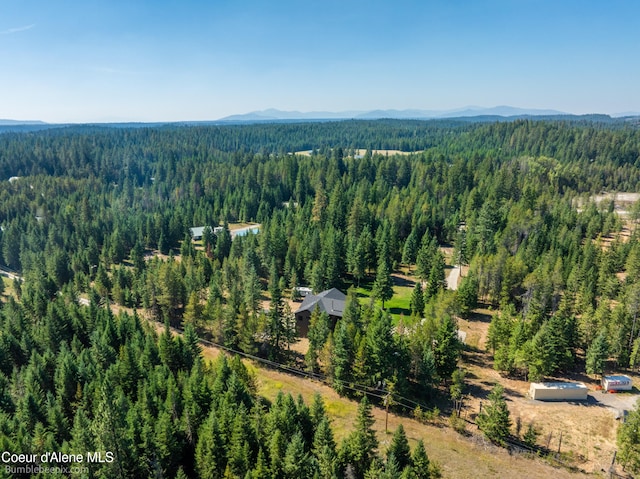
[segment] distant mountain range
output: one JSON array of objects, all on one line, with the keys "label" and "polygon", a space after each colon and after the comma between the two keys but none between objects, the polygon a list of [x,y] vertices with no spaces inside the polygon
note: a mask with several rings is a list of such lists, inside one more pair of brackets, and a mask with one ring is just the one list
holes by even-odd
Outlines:
[{"label": "distant mountain range", "polygon": [[[477,121],[493,121],[512,118],[533,117],[547,118],[554,117],[561,119],[580,118],[601,121],[616,119],[630,119],[634,121],[640,117],[640,112],[630,111],[607,115],[602,114],[580,115],[549,109],[531,109],[508,106],[499,106],[488,108],[469,106],[464,108],[449,110],[398,109],[357,110],[335,112],[325,111],[315,111],[307,112],[270,109],[228,116],[215,120],[155,122],[89,122],[84,125],[106,126],[120,128],[152,127],[170,124],[181,125],[200,125],[229,123],[278,122],[290,122],[356,119],[364,120],[385,119],[414,119],[425,120],[432,119],[477,118]],[[75,125],[67,123],[51,123],[35,120],[24,120],[0,119],[0,131],[28,131]]]},{"label": "distant mountain range", "polygon": [[24,121],[18,120],[4,119],[0,119],[0,126],[8,126],[29,125],[46,125],[46,123],[41,121]]},{"label": "distant mountain range", "polygon": [[275,109],[270,109],[243,114],[233,115],[222,118],[217,121],[239,122],[293,120],[318,120],[341,119],[379,119],[383,118],[398,119],[423,119],[454,118],[484,116],[518,117],[529,116],[551,116],[570,115],[567,113],[555,110],[533,109],[526,109],[508,106],[499,106],[488,108],[471,106],[460,109],[450,110],[427,110],[415,109],[397,110],[393,109],[385,110],[357,111],[332,112],[324,111],[303,112],[297,111],[283,111]]},{"label": "distant mountain range", "polygon": [[623,112],[611,115],[611,116],[615,118],[630,117],[636,117],[640,116],[640,112],[636,112],[631,111],[627,112]]}]

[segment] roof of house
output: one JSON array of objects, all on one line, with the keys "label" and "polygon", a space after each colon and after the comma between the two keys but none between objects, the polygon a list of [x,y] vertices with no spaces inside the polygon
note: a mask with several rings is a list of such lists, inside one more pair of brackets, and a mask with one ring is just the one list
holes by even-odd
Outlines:
[{"label": "roof of house", "polygon": [[342,317],[346,300],[346,295],[337,289],[333,287],[332,289],[324,291],[316,295],[308,295],[304,300],[300,306],[295,312],[296,314],[306,311],[312,311],[317,307],[321,312],[325,312],[331,316]]},{"label": "roof of house", "polygon": [[545,382],[541,383],[532,383],[531,386],[540,389],[587,389],[587,387],[584,383],[580,382]]},{"label": "roof of house", "polygon": [[200,227],[195,227],[189,228],[190,233],[192,237],[202,237],[206,226],[202,226]]},{"label": "roof of house", "polygon": [[607,376],[603,376],[602,380],[615,381],[626,381],[630,382],[632,381],[630,377],[626,375],[609,375]]},{"label": "roof of house", "polygon": [[205,228],[209,228],[214,234],[216,234],[224,229],[223,227],[214,227],[213,229],[209,226],[201,226],[199,227],[193,227],[189,228],[190,233],[193,238],[200,237],[202,237],[204,233]]}]

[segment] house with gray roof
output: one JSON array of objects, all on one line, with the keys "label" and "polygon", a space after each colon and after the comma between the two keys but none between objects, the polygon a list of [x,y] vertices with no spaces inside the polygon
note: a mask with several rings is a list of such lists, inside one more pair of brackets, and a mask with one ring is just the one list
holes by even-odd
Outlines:
[{"label": "house with gray roof", "polygon": [[224,229],[221,227],[216,227],[212,228],[209,226],[202,226],[198,227],[193,227],[189,228],[189,232],[191,236],[192,240],[196,241],[201,240],[204,234],[205,227],[207,228],[215,234],[217,234]]},{"label": "house with gray roof", "polygon": [[306,296],[299,308],[295,311],[296,325],[297,332],[300,337],[306,337],[308,331],[311,314],[317,308],[321,313],[326,312],[331,320],[331,324],[332,330],[335,325],[337,320],[343,316],[346,300],[346,295],[337,289],[333,288],[322,292],[317,295],[310,295]]}]

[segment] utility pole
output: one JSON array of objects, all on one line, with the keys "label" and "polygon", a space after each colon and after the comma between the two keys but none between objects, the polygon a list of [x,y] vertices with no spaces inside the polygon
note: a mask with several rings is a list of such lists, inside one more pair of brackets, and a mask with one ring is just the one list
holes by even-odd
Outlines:
[{"label": "utility pole", "polygon": [[386,410],[385,415],[385,434],[388,434],[388,418],[389,406],[391,399],[391,393],[389,393],[385,396],[384,400],[385,410]]}]

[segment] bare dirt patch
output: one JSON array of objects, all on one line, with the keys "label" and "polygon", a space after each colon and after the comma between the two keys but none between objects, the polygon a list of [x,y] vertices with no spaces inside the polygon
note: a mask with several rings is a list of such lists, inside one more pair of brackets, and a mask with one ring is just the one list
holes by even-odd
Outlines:
[{"label": "bare dirt patch", "polygon": [[[616,418],[625,410],[633,410],[640,395],[627,393],[605,394],[596,389],[598,382],[594,379],[578,373],[556,379],[584,381],[589,389],[589,400],[584,402],[543,402],[529,399],[528,394],[530,383],[521,379],[504,377],[494,370],[492,354],[487,349],[487,335],[492,316],[497,312],[486,308],[477,308],[469,319],[458,319],[459,328],[467,333],[466,348],[460,365],[467,373],[468,390],[462,414],[467,419],[474,420],[482,403],[497,382],[504,387],[508,406],[514,426],[511,431],[515,433],[516,418],[521,418],[522,435],[531,421],[540,433],[537,443],[555,452],[559,450],[581,469],[591,473],[599,473],[602,469],[607,470],[616,447],[616,434],[619,422]],[[640,384],[640,375],[628,372],[636,385]]]},{"label": "bare dirt patch", "polygon": [[[397,155],[409,155],[419,153],[419,151],[413,152],[408,152],[399,150],[389,149],[381,149],[377,150],[372,150],[372,154],[374,155],[378,154],[386,156]],[[367,151],[366,149],[357,149],[355,152],[356,157],[365,155]]]},{"label": "bare dirt patch", "polygon": [[[378,154],[386,156],[399,155],[409,155],[421,152],[420,151],[410,152],[403,151],[399,150],[389,149],[377,149],[372,151],[373,156],[374,155]],[[367,151],[366,149],[356,149],[354,152],[354,157],[357,158],[361,157],[365,155]],[[313,150],[294,151],[294,154],[304,156],[312,156]]]},{"label": "bare dirt patch", "polygon": [[496,312],[483,308],[481,309],[476,309],[472,315],[468,319],[458,318],[458,325],[460,330],[467,333],[465,344],[475,350],[485,351],[486,347],[487,335],[489,327],[492,317]]},{"label": "bare dirt patch", "polygon": [[[613,201],[614,203],[614,210],[619,216],[624,218],[629,216],[631,208],[640,200],[640,193],[628,192],[607,192],[592,196],[588,199],[599,205]],[[583,208],[585,203],[583,199],[577,199],[575,205],[579,211]]]},{"label": "bare dirt patch", "polygon": [[[571,377],[558,378],[584,381],[590,389],[588,402],[543,402],[529,399],[528,394],[530,382],[513,378],[502,377],[494,368],[491,353],[486,351],[486,335],[493,311],[479,308],[469,320],[459,319],[460,330],[467,331],[467,347],[461,365],[467,372],[468,394],[463,411],[463,416],[473,420],[479,411],[480,405],[495,384],[500,383],[504,388],[508,406],[514,426],[517,418],[521,419],[523,433],[531,421],[540,433],[538,443],[555,451],[559,449],[580,468],[591,473],[597,473],[603,469],[607,471],[616,447],[616,433],[619,422],[616,417],[620,415],[620,411],[632,409],[639,396],[632,394],[605,394],[595,389],[597,381],[582,375]],[[640,378],[632,372],[633,381],[640,384]],[[515,426],[511,431],[515,433]]]}]

